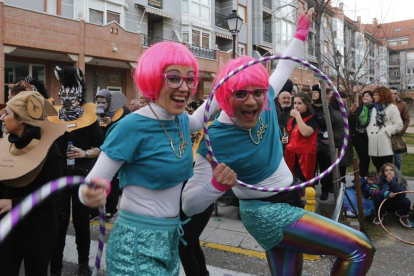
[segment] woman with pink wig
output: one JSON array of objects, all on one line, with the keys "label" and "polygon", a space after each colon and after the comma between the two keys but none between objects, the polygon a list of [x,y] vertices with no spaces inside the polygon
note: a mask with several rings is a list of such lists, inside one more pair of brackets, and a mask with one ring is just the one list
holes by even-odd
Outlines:
[{"label": "woman with pink wig", "polygon": [[188,100],[195,93],[199,79],[197,61],[191,52],[182,44],[171,42],[162,42],[151,46],[139,59],[135,74],[135,81],[144,96],[152,102],[148,105],[127,116],[108,130],[107,136],[96,164],[86,179],[93,179],[99,187],[95,190],[83,185],[78,195],[84,204],[91,207],[103,206],[105,202],[105,192],[107,184],[119,169],[120,188],[124,191],[120,204],[120,211],[107,245],[106,263],[108,275],[148,275],[167,276],[179,274],[179,265],[178,244],[182,234],[182,224],[179,220],[180,196],[183,182],[193,175],[192,167],[193,159],[190,133],[198,131],[202,128],[204,107],[190,116],[184,112]]},{"label": "woman with pink wig", "polygon": [[[241,181],[261,187],[284,188],[296,184],[282,154],[282,148],[274,98],[296,66],[294,62],[281,60],[273,74],[269,78],[264,67],[258,64],[241,71],[228,80],[217,90],[216,97],[223,111],[209,128],[210,143],[220,164],[212,169],[205,143],[201,142],[197,154],[193,177],[189,180],[183,191],[183,211],[189,216],[201,212],[226,191],[231,188],[240,201],[240,213],[243,224],[248,231],[265,250],[271,274],[279,276],[291,276],[302,275],[303,254],[332,255],[337,257],[330,275],[341,276],[351,276],[366,275],[370,267],[374,252],[372,244],[364,234],[341,224],[314,213],[308,212],[301,208],[301,191],[297,190],[275,194],[252,190],[236,185],[232,174],[225,175],[220,172],[231,167]],[[312,10],[300,18],[296,35],[285,54],[300,57],[312,16]],[[253,60],[249,57],[241,57],[229,62],[217,76],[217,82],[240,66]]]}]

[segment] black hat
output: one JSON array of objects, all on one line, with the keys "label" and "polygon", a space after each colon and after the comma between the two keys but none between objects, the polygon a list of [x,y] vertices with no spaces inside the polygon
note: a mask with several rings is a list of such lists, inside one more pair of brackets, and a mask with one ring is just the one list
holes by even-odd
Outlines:
[{"label": "black hat", "polygon": [[291,94],[293,90],[293,82],[289,79],[288,78],[286,82],[280,91],[279,93],[284,92],[285,92],[285,91],[290,93]]},{"label": "black hat", "polygon": [[312,91],[316,91],[321,92],[321,88],[319,83],[316,84],[312,86]]}]

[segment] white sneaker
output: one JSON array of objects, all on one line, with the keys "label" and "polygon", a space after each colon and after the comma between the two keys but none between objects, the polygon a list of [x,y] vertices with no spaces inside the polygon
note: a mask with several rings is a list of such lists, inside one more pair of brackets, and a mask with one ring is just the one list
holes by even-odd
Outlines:
[{"label": "white sneaker", "polygon": [[[380,225],[380,220],[379,220],[377,215],[375,215],[373,222],[373,224],[378,225]],[[385,215],[387,215],[387,212],[385,211],[383,211],[383,213],[381,217],[381,223],[383,220]]]},{"label": "white sneaker", "polygon": [[346,217],[351,218],[355,218],[356,216],[356,214],[350,210],[346,210],[346,215],[345,213]]}]

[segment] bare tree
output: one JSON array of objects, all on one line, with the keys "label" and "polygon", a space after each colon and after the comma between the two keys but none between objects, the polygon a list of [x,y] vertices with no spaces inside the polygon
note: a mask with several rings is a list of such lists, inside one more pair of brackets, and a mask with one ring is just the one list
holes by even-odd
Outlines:
[{"label": "bare tree", "polygon": [[364,30],[360,30],[356,33],[344,26],[345,39],[352,38],[346,42],[343,48],[343,54],[338,55],[339,51],[335,40],[335,32],[331,26],[330,30],[332,35],[332,45],[335,50],[330,59],[328,57],[326,63],[333,59],[334,63],[330,65],[335,68],[337,80],[337,88],[346,93],[351,100],[360,93],[368,85],[386,85],[388,77],[388,68],[380,69],[382,65],[388,58],[388,52],[385,46],[374,37],[380,32],[380,28],[373,28],[371,34]]},{"label": "bare tree", "polygon": [[[319,67],[324,67],[324,62],[322,53],[321,36],[322,18],[324,15],[331,0],[308,0],[307,4],[308,8],[314,8],[316,15],[314,19],[315,25],[315,54]],[[321,84],[321,94],[323,106],[324,115],[326,120],[329,142],[329,146],[331,163],[334,163],[337,157],[336,156],[335,144],[334,143],[332,126],[331,119],[329,112],[328,105],[326,97],[326,89],[325,84],[323,81]],[[337,166],[332,172],[333,178],[333,183],[335,199],[337,198],[339,191],[339,171]]]}]

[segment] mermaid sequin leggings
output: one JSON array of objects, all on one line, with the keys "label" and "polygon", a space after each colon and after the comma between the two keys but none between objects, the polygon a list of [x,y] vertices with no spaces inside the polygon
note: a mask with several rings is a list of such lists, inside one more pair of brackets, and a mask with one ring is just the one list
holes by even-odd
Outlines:
[{"label": "mermaid sequin leggings", "polygon": [[303,253],[307,254],[322,255],[331,255],[337,257],[332,269],[330,275],[335,276],[355,276],[366,275],[370,267],[373,258],[374,252],[372,244],[364,234],[346,226],[313,213],[306,213],[296,222],[288,226],[283,228],[283,240],[276,246],[266,252],[267,259],[272,276],[291,276],[302,275]]}]

